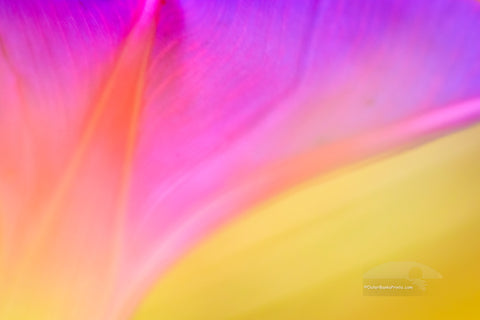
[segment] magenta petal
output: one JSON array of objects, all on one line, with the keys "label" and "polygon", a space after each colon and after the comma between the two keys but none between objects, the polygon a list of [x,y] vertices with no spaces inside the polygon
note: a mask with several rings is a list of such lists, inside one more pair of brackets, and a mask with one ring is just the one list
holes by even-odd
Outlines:
[{"label": "magenta petal", "polygon": [[[480,4],[474,1],[274,1],[239,1],[181,1],[182,10],[173,13],[169,20],[182,26],[182,31],[176,40],[166,37],[158,37],[151,72],[151,82],[146,96],[148,104],[144,114],[135,175],[134,199],[130,221],[133,256],[161,269],[178,253],[179,248],[186,248],[201,235],[230,215],[240,211],[239,202],[253,201],[247,195],[239,196],[225,207],[214,208],[217,200],[236,190],[236,181],[252,172],[259,172],[275,164],[282,173],[281,163],[300,155],[365,134],[386,128],[438,109],[460,105],[480,95],[480,48],[475,30],[480,28]],[[457,124],[455,117],[442,117],[444,123],[437,128]],[[425,129],[424,134],[440,134],[440,129]],[[387,150],[398,148],[400,142],[390,141]],[[196,219],[193,226],[190,218],[201,211],[203,219]],[[472,111],[466,118],[478,119],[478,111]],[[423,135],[409,137],[414,141],[424,141]],[[401,143],[413,143],[400,138]],[[149,249],[147,244],[158,243]]]},{"label": "magenta petal", "polygon": [[[323,0],[257,0],[76,1],[0,0],[0,154],[0,203],[9,209],[2,225],[14,226],[2,234],[8,239],[19,238],[28,243],[31,229],[35,234],[37,213],[36,205],[57,215],[44,225],[57,224],[41,242],[46,261],[42,275],[65,272],[57,277],[65,280],[73,277],[67,267],[78,266],[80,277],[61,293],[95,283],[108,274],[109,288],[100,294],[108,303],[107,311],[92,310],[95,315],[132,309],[138,297],[158,275],[219,224],[259,202],[303,180],[378,153],[419,143],[479,119],[480,69],[480,3],[472,0]],[[84,309],[86,296],[72,297],[77,311]],[[18,243],[7,241],[10,255],[15,256]],[[291,168],[300,162],[306,168]],[[46,199],[54,199],[53,210]],[[93,266],[102,265],[101,272]]]}]

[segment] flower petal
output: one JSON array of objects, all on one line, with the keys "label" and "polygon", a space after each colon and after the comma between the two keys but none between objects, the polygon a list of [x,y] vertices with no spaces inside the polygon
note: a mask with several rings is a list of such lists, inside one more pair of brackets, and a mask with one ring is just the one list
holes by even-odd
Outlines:
[{"label": "flower petal", "polygon": [[[133,261],[144,262],[144,270],[164,270],[179,254],[221,222],[259,199],[290,186],[291,180],[282,181],[279,177],[293,158],[317,150],[335,150],[331,145],[348,144],[349,157],[337,154],[331,168],[346,164],[344,159],[361,159],[380,151],[375,149],[363,154],[368,140],[354,139],[358,135],[371,134],[372,139],[386,128],[407,123],[417,117],[438,117],[429,113],[449,107],[453,109],[467,103],[464,124],[478,120],[478,103],[473,100],[480,95],[480,47],[475,40],[480,21],[480,5],[474,1],[288,1],[239,1],[182,1],[184,28],[182,39],[175,47],[177,72],[162,82],[152,81],[147,96],[148,105],[144,115],[136,168],[133,208],[130,218]],[[434,127],[426,126],[420,135],[408,135],[409,129],[401,130],[403,138],[383,142],[385,150],[397,150],[402,145],[422,142],[458,125],[458,119],[450,114]],[[257,189],[239,187],[237,182],[247,175],[255,183],[255,174],[269,169],[273,164],[275,169],[267,185]],[[228,204],[218,204],[218,199],[237,194]],[[161,62],[157,70],[153,64],[152,77],[157,80],[161,70]],[[141,278],[146,282],[148,272],[143,271]]]}]

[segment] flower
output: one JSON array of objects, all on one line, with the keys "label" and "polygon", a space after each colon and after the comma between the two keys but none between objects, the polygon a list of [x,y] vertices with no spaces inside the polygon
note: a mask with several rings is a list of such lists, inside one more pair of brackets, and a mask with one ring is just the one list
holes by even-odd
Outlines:
[{"label": "flower", "polygon": [[128,318],[152,284],[198,242],[214,232],[225,222],[298,183],[381,153],[394,152],[416,145],[476,122],[480,116],[480,44],[476,39],[480,21],[480,4],[472,0],[397,1],[295,0],[262,1],[258,0],[174,0],[82,1],[0,0],[0,89],[3,102],[0,106],[0,201],[2,306],[0,313],[6,319],[109,319]]}]

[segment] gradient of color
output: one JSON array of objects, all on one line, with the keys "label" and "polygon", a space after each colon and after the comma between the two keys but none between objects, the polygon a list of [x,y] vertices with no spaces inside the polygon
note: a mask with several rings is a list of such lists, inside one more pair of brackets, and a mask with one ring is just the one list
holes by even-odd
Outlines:
[{"label": "gradient of color", "polygon": [[[471,0],[109,0],[0,0],[0,319],[100,319],[335,319],[392,318],[479,319],[480,249],[480,130],[476,124],[480,119],[480,2]],[[442,273],[437,294],[430,297],[363,297],[361,276],[377,265],[394,261],[418,261]]]}]

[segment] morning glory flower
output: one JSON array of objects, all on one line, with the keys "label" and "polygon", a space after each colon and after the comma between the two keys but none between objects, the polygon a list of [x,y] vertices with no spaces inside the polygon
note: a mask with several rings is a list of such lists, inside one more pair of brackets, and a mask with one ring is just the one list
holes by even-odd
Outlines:
[{"label": "morning glory flower", "polygon": [[132,0],[84,1],[0,0],[0,319],[129,319],[154,283],[175,267],[177,262],[203,240],[237,217],[303,182],[366,159],[414,147],[477,122],[480,117],[480,3],[472,0],[364,0],[360,1],[328,0]]}]

